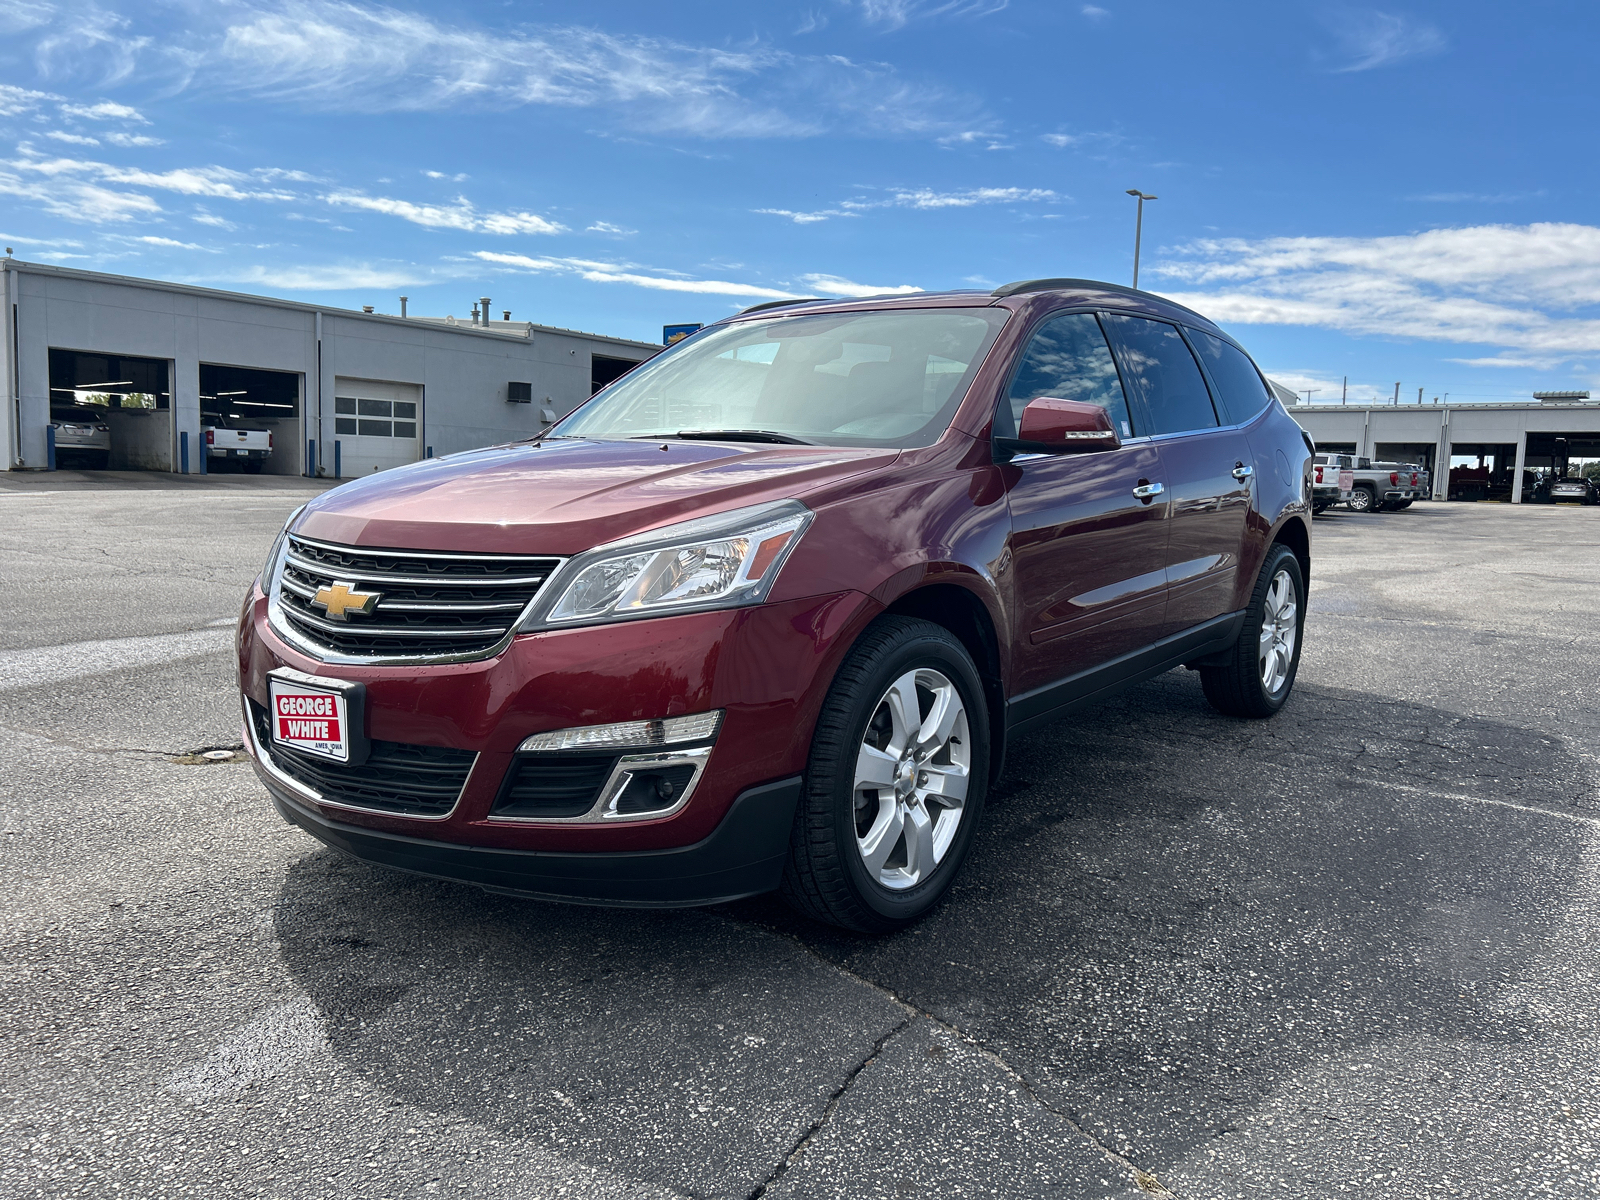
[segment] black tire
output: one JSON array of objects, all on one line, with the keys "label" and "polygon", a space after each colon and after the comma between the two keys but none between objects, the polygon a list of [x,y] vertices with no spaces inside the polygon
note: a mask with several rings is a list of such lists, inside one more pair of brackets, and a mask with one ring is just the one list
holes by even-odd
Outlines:
[{"label": "black tire", "polygon": [[[928,621],[885,615],[868,628],[838,670],[819,714],[791,839],[789,859],[781,887],[783,899],[805,916],[861,933],[884,933],[909,925],[932,909],[950,886],[969,851],[981,816],[988,781],[990,742],[985,692],[969,654],[949,631]],[[952,841],[928,878],[908,888],[892,891],[870,873],[856,842],[855,772],[864,737],[890,685],[906,672],[925,667],[939,671],[954,685],[965,707],[970,746],[966,797]]]},{"label": "black tire", "polygon": [[1328,505],[1326,504],[1322,504],[1318,505],[1313,505],[1312,512],[1314,516],[1319,516],[1327,509]]},{"label": "black tire", "polygon": [[1359,513],[1380,511],[1381,505],[1374,490],[1370,488],[1358,486],[1353,491],[1351,498],[1348,503],[1351,510]]},{"label": "black tire", "polygon": [[1414,502],[1414,499],[1407,499],[1396,503],[1393,507],[1398,511],[1402,511],[1411,507]]},{"label": "black tire", "polygon": [[[1282,708],[1292,690],[1301,654],[1306,606],[1305,583],[1298,558],[1287,546],[1278,543],[1270,550],[1260,572],[1237,643],[1227,654],[1227,665],[1203,666],[1199,671],[1204,694],[1213,707],[1225,715],[1257,719],[1271,717]],[[1294,592],[1294,647],[1282,682],[1269,692],[1262,679],[1260,641],[1270,587],[1280,572],[1286,574]]]},{"label": "black tire", "polygon": [[253,459],[248,459],[243,464],[243,469],[246,473],[253,474],[261,474],[264,464],[263,460]]}]

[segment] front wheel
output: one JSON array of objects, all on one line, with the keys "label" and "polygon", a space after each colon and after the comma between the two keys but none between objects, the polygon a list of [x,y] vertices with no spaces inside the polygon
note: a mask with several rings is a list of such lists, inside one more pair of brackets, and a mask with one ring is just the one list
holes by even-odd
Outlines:
[{"label": "front wheel", "polygon": [[1271,717],[1284,705],[1291,691],[1298,670],[1305,605],[1305,583],[1298,559],[1289,547],[1280,544],[1273,546],[1260,572],[1238,641],[1227,655],[1227,664],[1200,668],[1203,692],[1213,707],[1226,715],[1251,718]]},{"label": "front wheel", "polygon": [[783,897],[803,915],[863,933],[888,932],[917,920],[933,907],[949,887],[970,849],[986,793],[990,746],[988,712],[977,672],[963,644],[944,628],[922,620],[889,615],[871,625],[838,671],[818,718],[782,887]]},{"label": "front wheel", "polygon": [[1360,513],[1375,511],[1378,506],[1376,495],[1371,489],[1357,487],[1354,491],[1348,503],[1351,510]]}]

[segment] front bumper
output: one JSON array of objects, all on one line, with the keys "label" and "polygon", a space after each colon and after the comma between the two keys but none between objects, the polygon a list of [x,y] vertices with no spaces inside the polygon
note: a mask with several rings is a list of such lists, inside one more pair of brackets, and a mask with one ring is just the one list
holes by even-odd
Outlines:
[{"label": "front bumper", "polygon": [[[242,617],[237,648],[241,692],[255,707],[268,704],[267,674],[278,668],[365,684],[365,736],[373,741],[454,753],[464,780],[454,798],[423,814],[350,805],[278,770],[252,729],[251,704],[244,705],[244,740],[274,797],[329,829],[348,828],[467,851],[598,856],[684,850],[713,838],[743,794],[803,772],[816,716],[838,663],[858,632],[882,607],[862,593],[846,592],[748,608],[522,635],[497,657],[462,663],[378,667],[323,663],[280,638],[267,622],[265,597],[254,587]],[[681,808],[619,821],[591,822],[512,816],[502,804],[519,746],[531,733],[715,711],[725,714],[698,781]],[[700,903],[599,896],[600,903]],[[568,896],[564,888],[528,885],[514,890]],[[425,873],[455,876],[453,867]]]},{"label": "front bumper", "polygon": [[384,832],[335,820],[297,801],[271,775],[257,768],[283,818],[332,847],[368,862],[408,872],[476,885],[486,890],[589,905],[633,907],[687,907],[726,902],[777,889],[782,876],[802,779],[795,777],[745,790],[707,837],[692,845],[651,851],[569,853],[473,846]]}]

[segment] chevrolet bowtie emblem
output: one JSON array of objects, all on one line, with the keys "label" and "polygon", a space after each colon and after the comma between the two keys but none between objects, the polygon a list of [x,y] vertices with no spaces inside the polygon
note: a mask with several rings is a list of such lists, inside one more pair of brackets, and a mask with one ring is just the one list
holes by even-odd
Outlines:
[{"label": "chevrolet bowtie emblem", "polygon": [[315,606],[323,609],[330,618],[342,621],[347,620],[347,614],[351,612],[362,614],[370,614],[381,599],[381,594],[356,591],[352,584],[336,581],[317,591],[311,602]]}]

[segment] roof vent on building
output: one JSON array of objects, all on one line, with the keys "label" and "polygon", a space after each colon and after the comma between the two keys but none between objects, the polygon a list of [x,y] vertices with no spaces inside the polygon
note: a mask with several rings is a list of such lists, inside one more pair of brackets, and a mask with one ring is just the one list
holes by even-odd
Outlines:
[{"label": "roof vent on building", "polygon": [[1553,404],[1587,402],[1590,398],[1591,392],[1587,390],[1575,390],[1573,391],[1555,391],[1533,392],[1533,398],[1543,403],[1549,403]]},{"label": "roof vent on building", "polygon": [[367,314],[372,314],[374,311],[374,305],[362,305],[362,311]]}]

